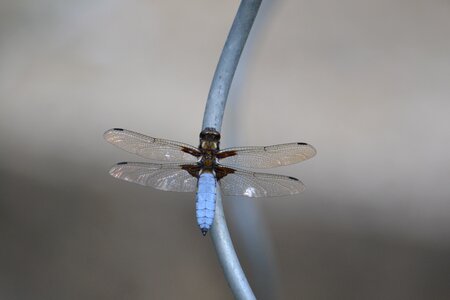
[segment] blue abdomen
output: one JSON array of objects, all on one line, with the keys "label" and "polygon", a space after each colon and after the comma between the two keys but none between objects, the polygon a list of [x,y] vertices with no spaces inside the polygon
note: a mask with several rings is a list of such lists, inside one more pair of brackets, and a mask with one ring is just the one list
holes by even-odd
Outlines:
[{"label": "blue abdomen", "polygon": [[196,198],[196,210],[197,222],[204,236],[210,228],[213,222],[214,218],[215,211],[216,189],[217,180],[212,173],[204,173],[200,175],[198,182],[198,186]]}]

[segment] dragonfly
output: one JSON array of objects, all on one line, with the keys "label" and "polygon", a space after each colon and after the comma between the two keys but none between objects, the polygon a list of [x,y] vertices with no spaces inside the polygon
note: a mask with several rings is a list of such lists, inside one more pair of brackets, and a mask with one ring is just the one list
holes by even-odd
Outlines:
[{"label": "dragonfly", "polygon": [[301,181],[295,177],[249,171],[240,168],[258,169],[279,167],[301,162],[314,156],[316,152],[314,147],[306,143],[291,143],[268,146],[255,146],[220,149],[220,133],[212,128],[206,128],[200,134],[200,142],[198,147],[179,142],[147,136],[136,132],[120,128],[114,128],[103,133],[106,141],[119,148],[147,159],[150,162],[119,162],[110,169],[109,174],[118,179],[166,191],[183,192],[196,192],[196,216],[198,225],[204,237],[213,224],[218,185],[225,196],[267,197],[293,195],[303,191],[305,187]]}]

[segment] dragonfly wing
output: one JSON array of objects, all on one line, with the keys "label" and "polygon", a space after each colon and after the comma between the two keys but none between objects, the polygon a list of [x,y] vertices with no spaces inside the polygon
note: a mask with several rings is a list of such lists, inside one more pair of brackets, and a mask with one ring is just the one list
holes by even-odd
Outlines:
[{"label": "dragonfly wing", "polygon": [[151,137],[128,130],[117,128],[108,130],[104,134],[104,138],[110,143],[124,150],[138,155],[154,162],[187,163],[191,163],[196,162],[201,155],[200,151],[196,148],[187,144]]},{"label": "dragonfly wing", "polygon": [[252,168],[270,168],[295,164],[313,157],[317,153],[314,147],[305,143],[287,143],[289,144],[284,144],[262,147],[248,147],[230,148],[219,151],[217,157],[220,163],[224,165]]},{"label": "dragonfly wing", "polygon": [[197,185],[197,178],[195,177],[199,170],[198,166],[194,164],[181,165],[173,164],[159,164],[145,163],[123,162],[112,167],[109,172],[113,177],[145,186],[149,186],[158,189],[166,191],[185,192],[195,192]]},{"label": "dragonfly wing", "polygon": [[222,190],[225,196],[226,195],[256,197],[266,197],[292,195],[304,191],[304,184],[296,178],[287,176],[263,173],[258,173],[221,166],[216,168],[216,175],[219,181]]}]

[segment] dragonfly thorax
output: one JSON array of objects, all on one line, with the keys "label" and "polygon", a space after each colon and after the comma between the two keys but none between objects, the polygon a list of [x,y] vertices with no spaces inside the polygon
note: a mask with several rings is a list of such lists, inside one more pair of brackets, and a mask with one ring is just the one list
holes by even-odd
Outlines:
[{"label": "dragonfly thorax", "polygon": [[211,150],[202,150],[203,154],[202,157],[200,161],[200,165],[206,168],[212,168],[216,165],[217,161],[216,154],[217,151]]},{"label": "dragonfly thorax", "polygon": [[220,137],[220,133],[215,130],[211,128],[207,128],[200,133],[200,144],[199,149],[201,152],[202,156],[200,161],[200,165],[205,168],[209,169],[213,169],[217,162],[216,154],[219,150]]}]

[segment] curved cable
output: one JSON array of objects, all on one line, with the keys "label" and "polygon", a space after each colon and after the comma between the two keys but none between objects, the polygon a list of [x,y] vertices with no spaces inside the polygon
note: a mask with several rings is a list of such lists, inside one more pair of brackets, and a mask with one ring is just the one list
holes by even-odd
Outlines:
[{"label": "curved cable", "polygon": [[[262,0],[242,0],[232,25],[217,66],[208,96],[203,121],[202,129],[212,128],[219,132],[221,131],[222,121],[226,103],[231,83],[243,49],[261,4]],[[212,239],[220,262],[229,285],[236,299],[256,299],[240,264],[229,234],[224,214],[220,189],[219,187],[217,193],[215,218],[211,231]]]}]

